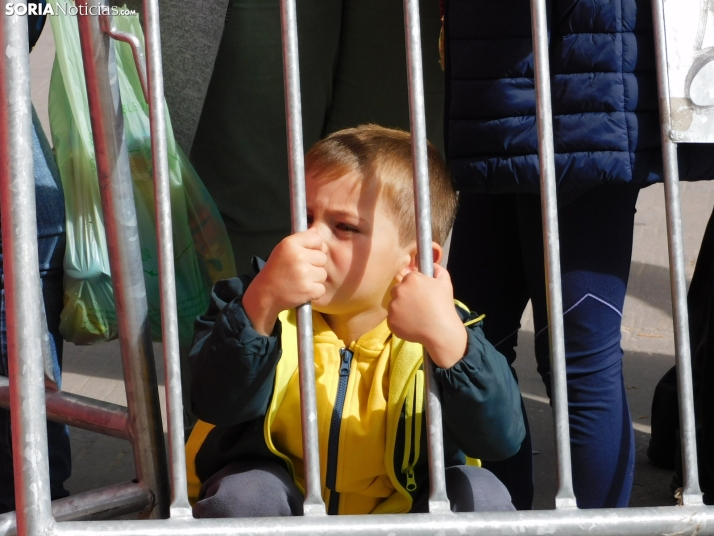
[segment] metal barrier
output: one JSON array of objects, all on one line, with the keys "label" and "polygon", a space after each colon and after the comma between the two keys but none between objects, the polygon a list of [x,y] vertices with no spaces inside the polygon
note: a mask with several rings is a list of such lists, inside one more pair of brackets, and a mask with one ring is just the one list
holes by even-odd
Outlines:
[{"label": "metal barrier", "polygon": [[[172,247],[157,0],[146,0],[144,15],[147,39],[148,79],[161,268],[162,310],[168,412],[171,497],[167,520],[67,521],[158,506],[157,515],[166,516],[166,475],[145,303],[136,298],[143,286],[137,253],[136,229],[124,223],[133,209],[117,90],[109,84],[112,52],[96,18],[81,17],[80,27],[104,209],[107,221],[127,387],[128,409],[61,393],[44,394],[40,325],[35,321],[41,313],[36,250],[31,247],[36,237],[29,108],[29,76],[25,19],[5,14],[0,29],[3,44],[1,92],[0,143],[6,155],[0,167],[0,193],[5,264],[11,380],[9,386],[13,428],[17,505],[17,532],[21,535],[77,535],[104,533],[113,535],[284,534],[300,535],[350,533],[367,535],[530,534],[714,534],[714,507],[703,506],[698,482],[676,152],[676,142],[704,141],[702,131],[693,132],[673,120],[672,102],[679,97],[670,85],[666,47],[676,47],[676,28],[670,25],[665,39],[664,0],[652,0],[655,28],[663,146],[666,174],[666,201],[684,459],[684,489],[681,506],[623,509],[577,510],[572,483],[560,279],[559,250],[545,0],[532,0],[537,112],[551,347],[558,479],[556,510],[509,513],[451,513],[445,491],[440,401],[428,365],[427,372],[429,434],[430,514],[327,517],[320,491],[311,319],[309,303],[299,308],[299,361],[306,483],[305,518],[225,519],[192,519],[187,497],[182,429],[181,396]],[[50,418],[119,437],[133,438],[139,484],[127,483],[50,504],[45,419]],[[431,275],[429,209],[418,0],[404,0],[420,270]],[[304,176],[295,0],[281,0],[293,231],[306,230]],[[704,108],[689,98],[703,64],[689,74],[676,113],[689,101],[692,116]],[[0,534],[14,530],[14,518],[0,515]],[[7,400],[7,382],[0,384],[0,400]],[[101,0],[76,0],[86,5],[99,5]],[[705,24],[709,0],[703,0]]]},{"label": "metal barrier", "polygon": [[[0,379],[0,404],[11,409],[16,473],[17,512],[0,516],[0,533],[12,532],[16,516],[18,533],[37,534],[54,516],[59,519],[99,518],[140,511],[143,517],[168,515],[168,487],[165,449],[147,307],[128,155],[123,136],[123,120],[115,70],[114,49],[108,38],[114,25],[96,17],[78,17],[100,188],[105,218],[127,399],[127,408],[55,391],[45,393],[40,343],[46,336],[36,319],[42,317],[36,243],[35,198],[30,124],[29,73],[26,18],[4,15],[2,22],[3,49],[9,52],[3,56],[2,102],[7,104],[3,108],[2,138],[8,155],[0,184],[3,207],[2,214],[8,320],[10,376],[18,382]],[[50,512],[48,471],[46,458],[45,397],[48,416],[54,420],[128,440],[132,443],[137,477],[135,481],[56,501]],[[167,189],[166,150],[158,147],[164,112],[154,105],[154,116],[158,108],[159,120],[152,117],[155,187]],[[164,319],[176,315],[173,265],[164,270],[164,300],[174,299],[164,306]],[[166,321],[164,349],[177,352],[176,322]],[[149,57],[149,68],[156,71],[161,58]],[[162,235],[159,241],[162,248],[170,250],[171,242]],[[77,4],[100,5],[98,1],[78,0]],[[171,209],[157,210],[160,220]],[[161,229],[172,229],[163,222]],[[163,103],[163,87],[159,94]]]}]

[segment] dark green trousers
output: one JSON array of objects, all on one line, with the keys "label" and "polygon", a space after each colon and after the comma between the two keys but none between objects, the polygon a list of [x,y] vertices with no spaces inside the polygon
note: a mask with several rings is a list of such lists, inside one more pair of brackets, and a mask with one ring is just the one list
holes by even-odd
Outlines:
[{"label": "dark green trousers", "polygon": [[[290,232],[287,150],[279,4],[279,0],[233,0],[191,153],[191,160],[221,211],[231,239],[239,273],[250,270],[249,260],[254,254],[266,258],[274,246]],[[403,0],[297,0],[299,48],[304,144],[306,152],[319,138],[340,129],[366,123],[409,129],[409,121],[403,7]],[[421,0],[422,43],[428,138],[441,148],[443,144],[443,74],[438,63],[439,8],[437,0]]]}]

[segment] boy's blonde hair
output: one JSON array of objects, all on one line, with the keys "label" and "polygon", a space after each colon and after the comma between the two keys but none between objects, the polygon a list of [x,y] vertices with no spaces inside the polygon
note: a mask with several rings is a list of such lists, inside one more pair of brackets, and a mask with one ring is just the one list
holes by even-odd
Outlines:
[{"label": "boy's blonde hair", "polygon": [[[416,233],[411,138],[410,134],[404,131],[368,124],[335,132],[314,145],[307,154],[305,160],[306,170],[319,179],[333,180],[356,171],[363,181],[378,181],[379,192],[391,206],[399,232],[400,245],[404,246],[416,240]],[[433,241],[443,245],[454,221],[457,204],[457,196],[444,162],[435,146],[428,143],[428,161]]]}]

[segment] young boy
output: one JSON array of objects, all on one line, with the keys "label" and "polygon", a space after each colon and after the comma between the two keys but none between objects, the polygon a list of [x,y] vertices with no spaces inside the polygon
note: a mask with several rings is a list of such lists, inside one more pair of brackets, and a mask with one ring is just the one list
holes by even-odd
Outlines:
[{"label": "young boy", "polygon": [[304,483],[294,307],[312,302],[322,494],[330,514],[426,512],[429,492],[424,401],[423,347],[434,361],[442,396],[447,493],[454,511],[513,510],[506,488],[487,470],[465,465],[465,457],[500,460],[517,452],[525,433],[518,390],[506,360],[484,338],[477,315],[455,305],[448,272],[439,266],[444,241],[455,216],[456,195],[444,165],[434,146],[428,147],[435,277],[430,279],[417,271],[410,137],[407,133],[370,125],[338,132],[317,143],[306,156],[306,184],[309,230],[283,239],[254,277],[242,276],[216,284],[208,313],[197,320],[196,341],[192,354],[193,410],[200,420],[187,445],[190,493],[196,517],[245,517],[301,515]]}]

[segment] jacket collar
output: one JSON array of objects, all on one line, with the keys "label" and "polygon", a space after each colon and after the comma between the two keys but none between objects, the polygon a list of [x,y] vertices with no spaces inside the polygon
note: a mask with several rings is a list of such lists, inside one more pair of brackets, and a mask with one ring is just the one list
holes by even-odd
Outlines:
[{"label": "jacket collar", "polygon": [[[385,347],[389,342],[392,336],[386,318],[371,330],[363,335],[356,341],[349,343],[349,349],[354,352],[359,353],[364,357],[376,357],[381,354]],[[313,334],[316,342],[333,343],[337,345],[346,346],[331,329],[324,318],[321,314],[313,310]]]}]

